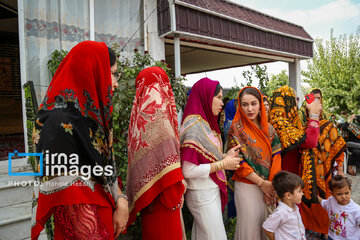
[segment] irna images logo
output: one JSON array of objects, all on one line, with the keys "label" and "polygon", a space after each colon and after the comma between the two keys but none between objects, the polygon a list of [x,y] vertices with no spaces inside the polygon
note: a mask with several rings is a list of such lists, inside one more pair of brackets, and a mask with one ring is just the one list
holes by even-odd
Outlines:
[{"label": "irna images logo", "polygon": [[[8,175],[11,176],[43,176],[43,153],[18,153],[18,151],[14,151],[14,153],[9,153],[8,155],[9,159],[8,166]],[[39,157],[40,169],[40,171],[36,173],[34,172],[12,172],[12,159],[16,157],[14,156],[25,157]]]}]

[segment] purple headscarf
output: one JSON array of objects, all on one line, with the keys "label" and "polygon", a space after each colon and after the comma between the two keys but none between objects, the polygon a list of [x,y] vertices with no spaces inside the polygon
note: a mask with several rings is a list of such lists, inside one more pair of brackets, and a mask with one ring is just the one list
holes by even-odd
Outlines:
[{"label": "purple headscarf", "polygon": [[216,87],[220,83],[217,81],[215,81],[208,78],[203,78],[196,82],[193,86],[186,104],[184,112],[182,121],[189,115],[195,114],[201,116],[204,120],[208,122],[212,130],[214,130],[218,133],[221,133],[217,122],[218,118],[213,115],[212,110],[212,103]]}]

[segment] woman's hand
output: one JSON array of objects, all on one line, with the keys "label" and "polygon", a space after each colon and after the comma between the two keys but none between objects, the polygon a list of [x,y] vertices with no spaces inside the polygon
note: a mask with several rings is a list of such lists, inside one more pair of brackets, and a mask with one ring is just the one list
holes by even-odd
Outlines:
[{"label": "woman's hand", "polygon": [[276,200],[276,197],[275,196],[271,197],[268,197],[268,196],[264,194],[263,197],[263,199],[266,205],[269,206],[273,204],[275,204]]},{"label": "woman's hand", "polygon": [[260,188],[264,193],[268,199],[273,199],[275,196],[275,191],[273,186],[271,182],[267,180],[264,180],[258,185]]},{"label": "woman's hand", "polygon": [[124,198],[118,198],[117,200],[116,207],[115,211],[113,215],[113,221],[115,240],[120,234],[120,233],[124,231],[126,227],[128,220],[129,216],[128,201]]},{"label": "woman's hand", "polygon": [[230,156],[237,157],[239,153],[239,149],[241,146],[240,144],[232,148],[225,154],[224,158],[227,158],[225,157]]},{"label": "woman's hand", "polygon": [[231,156],[227,156],[222,160],[223,162],[225,167],[223,167],[227,170],[236,170],[240,167],[240,163],[241,159],[238,157]]},{"label": "woman's hand", "polygon": [[316,99],[311,103],[309,105],[306,101],[306,107],[310,115],[311,114],[316,114],[320,116],[322,109],[322,105],[320,101]]}]

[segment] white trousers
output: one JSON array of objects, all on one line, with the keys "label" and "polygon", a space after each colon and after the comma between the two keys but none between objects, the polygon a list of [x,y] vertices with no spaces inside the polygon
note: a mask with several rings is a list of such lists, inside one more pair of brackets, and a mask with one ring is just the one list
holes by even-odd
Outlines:
[{"label": "white trousers", "polygon": [[222,215],[220,194],[220,190],[217,186],[217,188],[194,190],[188,189],[185,197],[187,205],[194,218],[194,221],[192,229],[192,240],[227,240],[227,238]]},{"label": "white trousers", "polygon": [[257,185],[253,184],[249,184],[237,181],[235,181],[234,197],[237,215],[236,230],[234,240],[266,240],[265,234],[262,230],[262,225],[265,220],[266,209],[266,205],[263,200],[263,193]]}]

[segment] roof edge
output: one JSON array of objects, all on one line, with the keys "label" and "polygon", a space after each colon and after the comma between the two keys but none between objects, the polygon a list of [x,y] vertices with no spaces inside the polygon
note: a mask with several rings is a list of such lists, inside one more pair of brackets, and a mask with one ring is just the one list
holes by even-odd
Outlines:
[{"label": "roof edge", "polygon": [[169,31],[159,36],[160,38],[164,38],[169,36],[173,36],[174,34],[178,34],[184,36],[199,38],[200,39],[204,39],[217,42],[221,42],[225,44],[229,44],[234,46],[243,47],[247,47],[251,49],[265,50],[265,52],[267,52],[271,54],[276,54],[274,55],[281,54],[278,56],[281,56],[293,58],[297,58],[301,60],[313,59],[309,56],[302,55],[286,52],[270,49],[268,49],[256,46],[240,43],[236,42],[232,42],[227,40],[220,39],[207,36],[200,35],[176,30],[178,31]]},{"label": "roof edge", "polygon": [[[270,32],[280,35],[286,36],[292,38],[298,39],[304,41],[310,42],[314,42],[314,39],[310,38],[306,38],[286,33],[270,29],[251,23],[232,17],[207,9],[183,2],[180,0],[174,0],[174,3],[182,6],[187,7],[203,12],[223,18],[236,22],[255,28],[256,28],[263,31]],[[300,27],[306,32],[303,28],[304,27],[276,18],[275,18],[269,15],[256,11],[257,12],[278,20],[291,24],[295,26]],[[253,11],[255,10],[248,8],[249,9]]]}]

